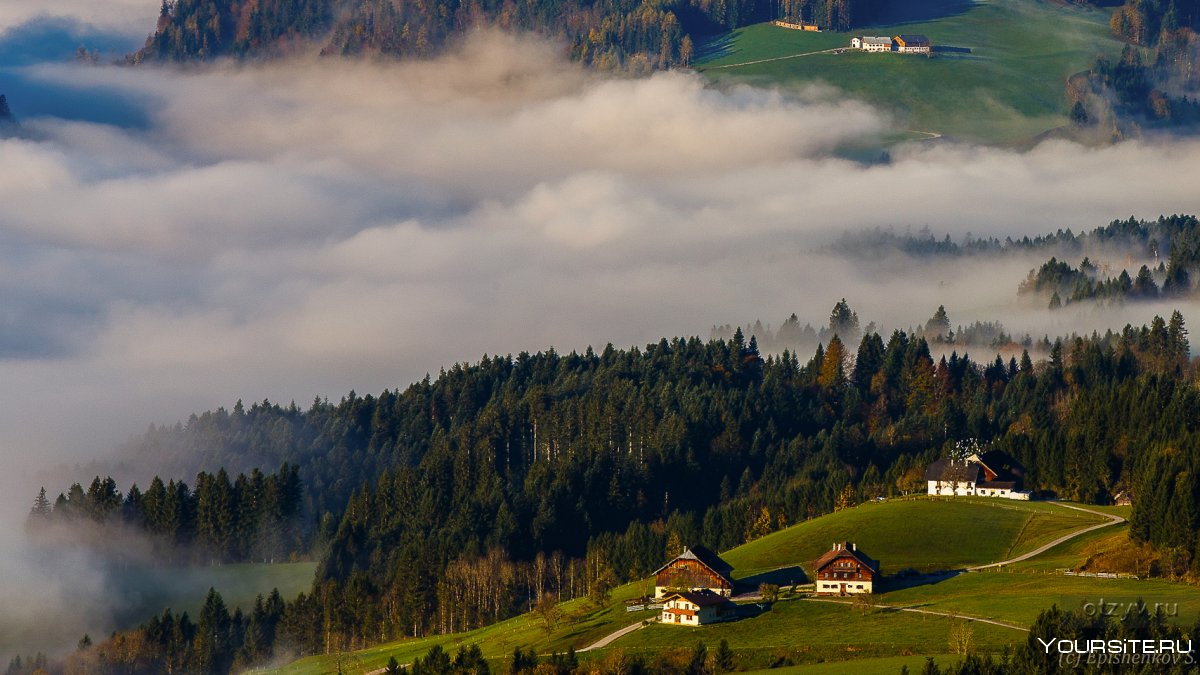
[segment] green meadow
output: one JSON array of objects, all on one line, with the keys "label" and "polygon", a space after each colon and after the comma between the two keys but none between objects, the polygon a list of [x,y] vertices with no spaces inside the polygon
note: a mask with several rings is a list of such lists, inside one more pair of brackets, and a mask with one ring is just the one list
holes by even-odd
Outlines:
[{"label": "green meadow", "polygon": [[911,568],[921,572],[956,569],[1004,560],[1032,550],[1065,534],[1103,521],[1101,517],[1041,502],[1010,502],[984,498],[938,498],[917,497],[864,504],[787,528],[729,551],[722,556],[735,567],[734,576],[743,577],[790,564],[802,564],[808,573],[813,572],[807,565],[829,549],[835,541],[852,539],[864,553],[880,561],[884,574],[893,574],[902,569]]},{"label": "green meadow", "polygon": [[997,620],[1027,626],[1031,624],[1040,611],[1054,605],[1069,609],[1079,608],[1088,603],[1098,606],[1099,602],[1120,603],[1121,607],[1144,601],[1153,611],[1156,602],[1161,605],[1169,620],[1190,626],[1200,617],[1200,589],[1190,584],[1157,579],[1112,579],[1066,576],[1049,572],[1014,570],[1008,571],[980,572],[961,575],[935,583],[888,592],[878,600],[884,604],[902,607],[911,607]]},{"label": "green meadow", "polygon": [[[849,33],[796,31],[765,24],[751,25],[710,41],[694,67],[718,84],[746,83],[798,92],[815,83],[830,85],[843,95],[868,102],[892,114],[897,128],[1001,145],[1021,145],[1067,123],[1066,78],[1089,67],[1098,55],[1118,56],[1122,45],[1108,35],[1109,11],[1046,0],[982,0],[963,2],[933,0],[911,3],[923,11]],[[916,32],[928,36],[934,46],[965,51],[939,52],[932,57],[852,51],[796,56],[850,45],[852,35],[893,35]]]},{"label": "green meadow", "polygon": [[[956,620],[947,617],[881,610],[861,612],[848,603],[813,602],[798,599],[776,602],[767,613],[733,622],[699,627],[670,626],[655,624],[620,638],[613,646],[632,652],[660,650],[704,641],[711,649],[724,638],[741,658],[742,665],[762,667],[781,661],[799,663],[912,654],[948,649],[951,628]],[[987,652],[1001,652],[1004,647],[1026,639],[1025,631],[976,622],[973,626],[975,648]]]},{"label": "green meadow", "polygon": [[114,590],[131,606],[126,613],[137,622],[168,607],[177,612],[186,610],[193,618],[197,616],[210,587],[218,591],[229,609],[240,607],[247,612],[252,608],[257,595],[270,593],[276,587],[285,599],[291,599],[301,592],[308,592],[311,588],[317,564],[313,562],[270,564],[252,563],[176,568],[135,568],[113,577]]}]

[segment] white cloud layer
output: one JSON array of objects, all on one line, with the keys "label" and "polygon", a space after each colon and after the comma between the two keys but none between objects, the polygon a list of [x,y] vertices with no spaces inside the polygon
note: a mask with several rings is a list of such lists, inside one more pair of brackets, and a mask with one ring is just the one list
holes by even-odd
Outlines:
[{"label": "white cloud layer", "polygon": [[[54,428],[78,448],[92,445],[96,428],[123,432],[237,399],[298,399],[399,386],[443,365],[492,352],[649,341],[663,335],[703,332],[713,323],[787,317],[793,310],[818,323],[834,300],[845,295],[862,315],[889,326],[915,324],[942,301],[962,316],[1011,309],[1015,285],[1029,261],[995,264],[996,279],[982,279],[978,266],[875,272],[812,252],[845,230],[882,226],[1004,236],[1093,227],[1118,216],[1200,211],[1192,180],[1200,168],[1197,142],[1129,143],[1095,150],[1051,141],[1025,153],[952,144],[901,147],[890,164],[869,166],[831,157],[830,149],[885,132],[886,117],[831,90],[814,90],[798,99],[758,89],[713,90],[697,76],[672,72],[634,80],[601,79],[559,59],[553,47],[484,34],[444,59],[420,64],[378,64],[324,60],[186,70],[37,66],[20,71],[26,79],[62,89],[99,88],[144,109],[149,123],[124,127],[55,118],[26,119],[32,140],[6,139],[0,146],[0,238],[9,254],[0,281],[8,306],[23,308],[0,332],[0,372],[9,381],[57,376],[0,407],[33,423],[52,401],[72,401],[80,422]],[[910,307],[891,295],[921,298]]]},{"label": "white cloud layer", "polygon": [[[943,303],[955,322],[1000,318],[1013,332],[1054,332],[1146,322],[1159,307],[1049,316],[1016,304],[1015,285],[1033,263],[1023,259],[915,268],[903,259],[858,263],[815,252],[843,231],[880,226],[1002,236],[1096,227],[1120,216],[1200,211],[1200,143],[1194,140],[1087,148],[1051,141],[1025,153],[952,144],[914,145],[894,150],[892,164],[869,166],[833,157],[830,150],[886,132],[887,117],[832,90],[813,90],[798,98],[750,88],[715,91],[694,74],[662,73],[646,79],[611,81],[559,60],[554,47],[483,34],[446,58],[419,64],[377,64],[326,60],[182,70],[38,66],[19,71],[26,80],[61,89],[98,88],[144,110],[149,123],[122,126],[46,117],[23,120],[30,139],[0,140],[0,436],[0,458],[19,467],[95,455],[153,422],[168,422],[239,399],[307,400],[402,386],[445,365],[491,353],[638,344],[677,334],[706,334],[712,323],[781,320],[793,312],[818,325],[842,296],[867,320],[902,327],[922,322]],[[10,472],[0,494],[8,521],[20,519],[36,489],[21,472]],[[5,2],[0,27],[32,6]]]}]

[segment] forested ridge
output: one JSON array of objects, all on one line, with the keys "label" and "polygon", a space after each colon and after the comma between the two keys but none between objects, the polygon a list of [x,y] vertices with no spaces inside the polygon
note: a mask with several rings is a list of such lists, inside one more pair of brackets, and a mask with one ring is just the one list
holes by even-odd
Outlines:
[{"label": "forested ridge", "polygon": [[[1200,277],[1200,219],[1193,215],[1175,214],[1148,220],[1134,218],[1111,221],[1108,225],[1077,233],[1068,228],[1046,235],[1006,239],[966,237],[962,242],[952,241],[948,235],[938,238],[925,229],[915,233],[878,229],[843,235],[829,249],[855,259],[871,259],[898,253],[915,258],[1019,255],[1042,251],[1052,256],[1017,284],[1018,293],[1039,297],[1053,309],[1072,303],[1090,301],[1118,302],[1183,298],[1195,295]],[[1069,264],[1068,259],[1080,260],[1078,265]]]},{"label": "forested ridge", "polygon": [[1096,127],[1114,139],[1139,135],[1144,129],[1193,128],[1200,124],[1200,77],[1197,73],[1200,58],[1200,0],[1126,0],[1111,14],[1110,29],[1112,35],[1128,44],[1116,62],[1103,57],[1098,58],[1089,70],[1069,78],[1067,89],[1071,120],[1076,127]]},{"label": "forested ridge", "polygon": [[[852,350],[835,334],[804,362],[791,352],[765,356],[738,331],[731,340],[665,339],[642,348],[493,357],[451,369],[400,391],[315,403],[308,411],[266,403],[193,417],[186,425],[154,428],[145,435],[144,450],[196,449],[207,460],[279,453],[296,465],[309,531],[323,519],[328,536],[313,591],[286,602],[263,600],[259,618],[210,607],[225,636],[206,660],[214,671],[267,658],[357,647],[401,636],[463,630],[525,611],[543,597],[603,596],[614,583],[646,575],[683,542],[701,542],[722,550],[787,525],[879,495],[921,490],[924,466],[963,439],[1007,451],[1028,468],[1028,488],[1088,502],[1105,502],[1120,488],[1138,493],[1133,535],[1170,552],[1170,574],[1196,573],[1199,514],[1190,506],[1200,491],[1200,444],[1195,424],[1200,408],[1181,315],[1148,326],[1052,343],[1048,360],[1035,365],[1028,355],[974,361],[956,353],[935,357],[925,339],[896,330],[887,339],[868,331]],[[134,631],[150,672],[212,648],[187,637],[185,618],[171,615]]]},{"label": "forested ridge", "polygon": [[130,56],[132,62],[202,60],[222,56],[277,54],[316,43],[326,55],[380,54],[397,57],[418,57],[436,54],[455,37],[475,27],[496,27],[510,31],[536,33],[565,42],[573,58],[605,70],[643,71],[689,65],[700,40],[719,32],[775,18],[803,19],[840,30],[868,21],[884,10],[887,0],[799,0],[781,5],[768,0],[542,0],[521,3],[508,0],[432,0],[426,3],[395,0],[163,0],[156,29],[139,52]]}]

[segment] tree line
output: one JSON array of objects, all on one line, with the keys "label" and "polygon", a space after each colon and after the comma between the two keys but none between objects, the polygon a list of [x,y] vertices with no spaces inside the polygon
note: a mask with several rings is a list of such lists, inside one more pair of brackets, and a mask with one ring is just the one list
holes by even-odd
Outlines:
[{"label": "tree line", "polygon": [[86,491],[77,482],[51,503],[43,486],[37,495],[27,521],[27,529],[36,539],[60,541],[63,536],[74,539],[83,535],[92,546],[103,548],[110,554],[120,556],[126,542],[123,527],[146,536],[154,546],[154,559],[166,565],[198,561],[207,563],[281,559],[305,551],[312,532],[305,527],[301,497],[302,489],[297,466],[284,463],[276,473],[264,474],[256,469],[231,480],[223,467],[214,474],[198,473],[193,490],[184,482],[154,477],[145,493],[134,483],[123,496],[113,478],[95,478]]},{"label": "tree line", "polygon": [[438,53],[452,38],[478,26],[493,26],[510,31],[539,33],[565,42],[573,58],[601,69],[638,71],[688,66],[700,42],[713,34],[775,18],[803,18],[840,31],[871,21],[884,10],[889,0],[797,0],[780,5],[766,0],[670,0],[660,3],[645,3],[638,0],[434,0],[418,3],[401,3],[389,0],[163,0],[157,25],[141,50],[129,56],[130,63],[203,60],[218,57],[280,54],[294,48],[297,42],[322,41],[323,55],[380,54],[397,57],[422,57]]},{"label": "tree line", "polygon": [[1200,223],[1195,216],[1174,215],[1153,221],[1139,221],[1132,218],[1125,221],[1115,221],[1105,228],[1098,228],[1088,235],[1077,238],[1081,244],[1090,244],[1097,248],[1122,249],[1138,257],[1153,258],[1160,262],[1153,268],[1143,263],[1133,277],[1126,268],[1115,275],[1103,269],[1085,256],[1077,268],[1053,256],[1037,270],[1032,270],[1017,290],[1023,294],[1038,294],[1049,299],[1050,308],[1055,309],[1074,302],[1098,300],[1119,301],[1153,300],[1189,296],[1195,289],[1191,278],[1200,268]]}]

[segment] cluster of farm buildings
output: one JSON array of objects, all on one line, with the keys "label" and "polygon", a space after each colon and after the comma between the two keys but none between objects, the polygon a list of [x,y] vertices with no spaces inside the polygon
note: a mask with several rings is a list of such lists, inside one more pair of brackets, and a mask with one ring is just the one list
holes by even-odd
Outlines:
[{"label": "cluster of farm buildings", "polygon": [[[712,551],[702,546],[686,547],[683,552],[655,571],[655,600],[661,604],[661,624],[696,626],[732,619],[738,608],[731,600],[735,585],[732,577],[733,567]],[[928,494],[943,496],[984,496],[1028,501],[1030,494],[1022,489],[1024,470],[1015,460],[998,450],[981,454],[975,453],[961,459],[940,459],[927,468]],[[850,541],[836,543],[813,563],[816,595],[845,595],[872,594],[881,569],[879,561],[872,558]]]},{"label": "cluster of farm buildings", "polygon": [[931,54],[931,44],[927,36],[916,34],[903,34],[892,37],[866,36],[854,37],[851,41],[852,48],[869,52],[895,52],[905,54]]}]

